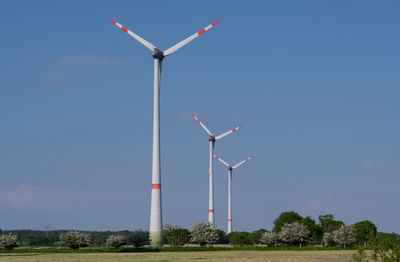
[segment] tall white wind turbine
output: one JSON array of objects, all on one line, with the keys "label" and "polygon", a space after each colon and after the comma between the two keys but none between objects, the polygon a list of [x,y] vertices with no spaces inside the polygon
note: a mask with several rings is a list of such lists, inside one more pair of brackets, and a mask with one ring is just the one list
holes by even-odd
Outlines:
[{"label": "tall white wind turbine", "polygon": [[232,171],[237,168],[241,165],[246,162],[250,159],[254,157],[252,156],[251,156],[245,159],[234,166],[233,167],[227,163],[219,157],[215,155],[213,156],[217,159],[226,166],[227,166],[228,170],[228,217],[227,232],[228,234],[232,232],[232,217],[231,198],[231,191],[232,175]]},{"label": "tall white wind turbine", "polygon": [[215,142],[216,141],[221,139],[227,135],[234,132],[243,127],[242,125],[239,126],[220,135],[215,137],[203,123],[193,114],[192,113],[193,118],[198,122],[207,133],[209,136],[209,142],[210,146],[209,153],[209,213],[209,217],[208,222],[209,222],[214,225],[215,223],[214,202],[213,178],[213,154]]},{"label": "tall white wind turbine", "polygon": [[120,28],[129,35],[135,39],[151,51],[154,59],[154,100],[153,123],[153,146],[152,169],[152,188],[151,203],[150,226],[150,238],[151,246],[155,248],[162,247],[162,223],[161,188],[160,148],[160,84],[162,61],[165,57],[173,53],[205,32],[217,24],[219,20],[206,27],[163,52],[159,50],[156,46],[145,40],[125,27],[115,21],[110,19],[110,21]]}]

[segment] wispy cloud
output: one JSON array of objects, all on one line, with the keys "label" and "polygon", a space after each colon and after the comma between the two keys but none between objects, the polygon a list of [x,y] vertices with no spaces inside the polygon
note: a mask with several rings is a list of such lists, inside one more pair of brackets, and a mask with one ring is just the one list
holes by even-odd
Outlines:
[{"label": "wispy cloud", "polygon": [[98,205],[103,205],[108,202],[108,204],[125,199],[134,199],[136,192],[124,190],[102,191],[79,190],[75,189],[47,188],[22,184],[14,188],[6,190],[0,190],[0,210],[6,208],[39,211],[44,211],[48,210],[53,211],[68,211],[77,208],[85,208],[94,207]]},{"label": "wispy cloud", "polygon": [[56,61],[57,64],[62,65],[82,65],[86,66],[95,65],[107,65],[120,64],[124,61],[121,59],[110,58],[94,55],[74,55],[72,56],[68,56],[60,59]]},{"label": "wispy cloud", "polygon": [[400,160],[393,162],[381,160],[373,159],[374,158],[370,158],[365,161],[361,163],[357,163],[356,166],[358,168],[364,168],[373,169],[377,168],[381,169],[390,168],[400,168]]}]

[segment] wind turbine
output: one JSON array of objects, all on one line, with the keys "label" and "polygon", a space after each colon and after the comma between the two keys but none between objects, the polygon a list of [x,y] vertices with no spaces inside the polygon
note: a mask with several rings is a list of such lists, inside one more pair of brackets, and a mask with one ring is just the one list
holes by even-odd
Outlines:
[{"label": "wind turbine", "polygon": [[155,248],[162,247],[162,223],[161,190],[161,179],[160,156],[160,83],[162,64],[162,60],[167,56],[173,53],[199,36],[217,24],[219,20],[204,28],[163,52],[159,50],[156,46],[145,40],[125,27],[110,18],[110,21],[150,50],[154,59],[154,99],[153,122],[153,145],[152,168],[152,188],[151,203],[150,226],[150,238],[151,246]]},{"label": "wind turbine", "polygon": [[227,163],[219,157],[215,155],[213,156],[226,166],[228,167],[228,219],[227,232],[228,234],[232,232],[232,218],[231,199],[231,191],[232,175],[232,171],[241,165],[246,162],[250,159],[254,157],[252,156],[251,156],[245,159],[234,166],[233,167]]},{"label": "wind turbine", "polygon": [[207,133],[209,136],[210,147],[209,158],[209,217],[208,221],[212,224],[214,225],[215,220],[214,207],[214,199],[213,180],[213,154],[215,142],[216,141],[221,139],[227,135],[234,132],[243,126],[241,125],[220,135],[216,137],[212,134],[202,122],[193,114],[192,113],[193,118],[198,122]]}]

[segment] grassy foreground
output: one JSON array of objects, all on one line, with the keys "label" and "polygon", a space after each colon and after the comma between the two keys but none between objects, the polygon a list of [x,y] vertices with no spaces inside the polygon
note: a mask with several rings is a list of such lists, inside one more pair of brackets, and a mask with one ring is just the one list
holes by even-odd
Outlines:
[{"label": "grassy foreground", "polygon": [[211,251],[197,252],[160,252],[156,253],[152,252],[142,253],[4,253],[0,254],[0,261],[15,262],[67,262],[116,262],[139,261],[194,261],[198,260],[203,261],[244,261],[289,262],[350,262],[352,255],[357,251],[351,250],[334,250],[312,251],[242,251],[232,250],[234,251],[223,251],[215,252]]}]

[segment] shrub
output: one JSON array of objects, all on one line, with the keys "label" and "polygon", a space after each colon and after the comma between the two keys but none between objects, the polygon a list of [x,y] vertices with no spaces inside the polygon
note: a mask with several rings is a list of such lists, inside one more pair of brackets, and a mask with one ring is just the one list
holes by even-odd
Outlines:
[{"label": "shrub", "polygon": [[60,239],[59,244],[60,244],[73,249],[78,249],[81,247],[86,247],[90,245],[89,237],[87,233],[85,233],[77,231],[72,231],[72,230],[67,232],[60,235]]},{"label": "shrub", "polygon": [[191,241],[197,243],[201,246],[203,247],[207,245],[211,246],[219,240],[219,236],[215,227],[210,223],[198,222],[193,228],[191,234]]},{"label": "shrub", "polygon": [[344,247],[346,247],[346,245],[353,245],[356,241],[355,235],[356,231],[351,225],[342,225],[339,229],[333,232],[333,238],[335,242],[343,246]]},{"label": "shrub", "polygon": [[335,245],[335,242],[333,237],[333,233],[327,232],[325,232],[323,236],[322,242],[325,247],[331,246]]},{"label": "shrub", "polygon": [[252,245],[254,244],[253,240],[247,232],[234,232],[230,234],[230,244],[235,246],[239,246]]},{"label": "shrub", "polygon": [[253,239],[254,244],[260,244],[261,242],[261,238],[264,233],[268,231],[264,229],[260,229],[255,231],[254,231],[250,233],[250,237]]},{"label": "shrub", "polygon": [[175,225],[175,226],[168,224],[164,227],[163,233],[164,239],[165,237],[165,242],[175,247],[184,246],[190,239],[190,234],[189,230],[181,228]]},{"label": "shrub", "polygon": [[300,246],[305,243],[308,242],[310,233],[309,229],[305,226],[297,222],[293,222],[295,223],[286,224],[282,227],[280,232],[279,235],[280,240],[284,243],[291,245],[300,245]]},{"label": "shrub", "polygon": [[223,230],[217,229],[218,238],[219,238],[217,242],[215,243],[220,244],[229,244],[229,239],[225,232]]},{"label": "shrub", "polygon": [[279,243],[280,239],[279,240],[279,235],[273,232],[266,232],[261,236],[260,241],[261,243],[270,246],[275,246]]},{"label": "shrub", "polygon": [[0,247],[2,247],[4,249],[8,249],[10,250],[14,248],[19,246],[17,240],[17,235],[15,235],[10,233],[8,234],[0,235]]},{"label": "shrub", "polygon": [[137,248],[138,248],[142,246],[150,244],[149,243],[149,232],[140,230],[138,230],[136,231],[130,232],[128,239],[128,243],[131,244],[132,244]]},{"label": "shrub", "polygon": [[125,237],[121,235],[110,235],[106,241],[106,246],[113,248],[120,248],[121,246],[126,244],[127,242]]}]

